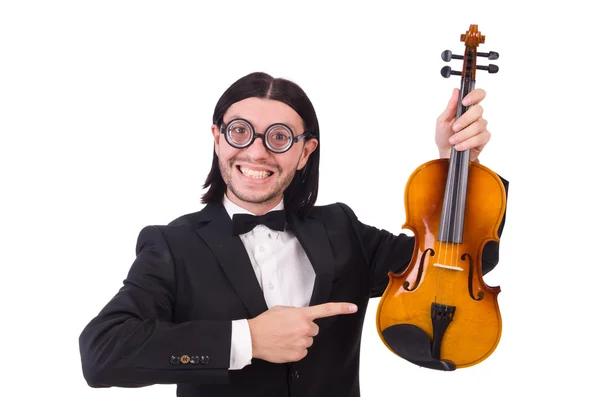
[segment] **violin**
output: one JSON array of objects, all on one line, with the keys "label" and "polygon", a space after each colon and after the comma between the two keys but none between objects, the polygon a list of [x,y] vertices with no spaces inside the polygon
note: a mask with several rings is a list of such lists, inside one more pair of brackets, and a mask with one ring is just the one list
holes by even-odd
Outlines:
[{"label": "violin", "polygon": [[[450,157],[427,162],[419,166],[408,179],[405,190],[406,223],[402,226],[411,230],[415,237],[415,248],[409,265],[400,273],[388,272],[388,284],[380,300],[376,314],[376,325],[380,338],[393,353],[421,367],[449,371],[478,364],[490,356],[498,345],[502,330],[502,320],[498,302],[499,286],[493,287],[487,285],[482,278],[482,257],[484,245],[491,240],[499,242],[499,230],[506,208],[506,193],[504,185],[498,175],[481,164],[470,161],[470,150],[458,151],[452,148]],[[461,81],[456,120],[469,109],[462,104],[462,99],[475,88],[476,70],[486,70],[490,73],[498,72],[497,65],[477,66],[477,57],[498,58],[497,52],[477,53],[478,46],[485,41],[485,36],[480,33],[477,25],[470,25],[469,30],[459,38],[465,44],[464,55],[454,55],[449,49],[442,53],[442,60],[463,59],[462,71],[453,71],[448,65],[441,70],[442,76],[461,75]]]}]

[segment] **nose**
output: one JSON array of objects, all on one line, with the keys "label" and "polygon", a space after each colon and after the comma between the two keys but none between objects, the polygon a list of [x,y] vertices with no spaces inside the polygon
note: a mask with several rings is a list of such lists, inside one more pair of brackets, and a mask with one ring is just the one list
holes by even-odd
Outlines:
[{"label": "nose", "polygon": [[269,157],[270,153],[264,145],[263,138],[262,136],[256,138],[252,144],[245,149],[246,154],[247,154],[253,159],[263,159]]}]

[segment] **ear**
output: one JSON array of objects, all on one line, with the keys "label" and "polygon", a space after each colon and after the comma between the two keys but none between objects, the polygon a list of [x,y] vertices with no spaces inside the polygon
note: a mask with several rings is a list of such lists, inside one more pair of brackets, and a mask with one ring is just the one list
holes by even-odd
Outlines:
[{"label": "ear", "polygon": [[314,139],[308,139],[310,140],[304,142],[304,145],[302,149],[302,153],[297,166],[297,170],[301,169],[305,166],[308,161],[309,157],[314,151],[317,147],[318,143],[317,139],[312,138]]},{"label": "ear", "polygon": [[211,131],[214,139],[215,145],[214,150],[215,148],[215,153],[218,155],[217,147],[219,144],[221,134],[218,127],[214,124],[211,127]]}]

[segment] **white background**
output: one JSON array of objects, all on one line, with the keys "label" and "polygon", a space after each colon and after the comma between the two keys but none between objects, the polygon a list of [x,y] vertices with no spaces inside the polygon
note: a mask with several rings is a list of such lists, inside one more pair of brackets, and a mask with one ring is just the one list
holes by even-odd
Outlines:
[{"label": "white background", "polygon": [[492,138],[480,161],[511,181],[500,264],[485,280],[502,288],[499,301],[504,323],[502,339],[494,355],[477,366],[448,373],[422,369],[393,356],[380,341],[375,328],[376,299],[369,307],[362,346],[361,383],[363,396],[394,395],[448,396],[565,393],[581,396],[597,394],[598,318],[597,302],[598,250],[598,164],[598,24],[590,2],[467,1],[379,2],[217,2],[117,1],[4,1],[0,7],[1,257],[0,395],[155,396],[175,395],[174,386],[99,390],[87,387],[81,372],[77,337],[85,325],[117,291],[133,260],[137,233],[146,224],[160,224],[201,208],[199,200],[212,157],[210,126],[214,104],[225,89],[236,79],[255,70],[292,79],[305,89],[318,111],[322,137],[320,204],[341,201],[351,205],[362,221],[399,234],[405,219],[403,196],[406,180],[418,165],[438,156],[433,137],[435,121],[460,78],[442,79],[440,53],[446,49],[461,53],[465,46],[458,38],[475,22],[487,38],[479,50],[500,52],[498,75],[478,73],[477,86],[489,93],[483,104]]}]

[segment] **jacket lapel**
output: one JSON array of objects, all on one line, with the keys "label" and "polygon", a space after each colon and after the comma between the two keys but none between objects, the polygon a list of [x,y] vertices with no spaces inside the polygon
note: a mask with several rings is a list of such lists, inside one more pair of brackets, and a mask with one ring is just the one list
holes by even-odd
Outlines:
[{"label": "jacket lapel", "polygon": [[[252,317],[256,317],[268,309],[263,292],[259,284],[244,246],[240,238],[232,233],[232,221],[221,203],[208,204],[200,213],[200,221],[202,225],[195,231],[204,240],[213,252],[228,279]],[[327,302],[332,286],[334,271],[334,258],[331,246],[324,226],[320,219],[308,217],[301,219],[296,214],[288,214],[288,221],[295,235],[304,249],[315,272],[315,283],[310,302],[311,306]]]},{"label": "jacket lapel", "polygon": [[263,292],[258,282],[246,250],[240,238],[232,233],[232,221],[221,203],[208,204],[201,212],[201,221],[204,225],[195,231],[210,247],[231,284],[248,310],[251,317],[255,317],[268,309],[264,297]]},{"label": "jacket lapel", "polygon": [[324,226],[320,219],[308,217],[301,219],[296,214],[289,214],[288,220],[295,235],[304,249],[312,265],[315,272],[315,283],[310,302],[310,306],[326,302],[329,296],[332,284],[334,272],[334,259],[332,249]]}]

